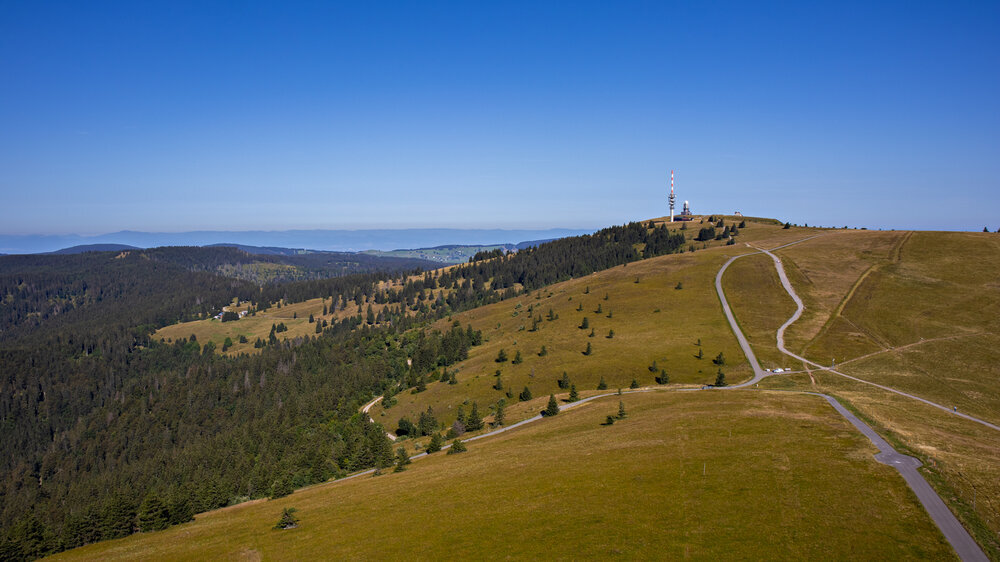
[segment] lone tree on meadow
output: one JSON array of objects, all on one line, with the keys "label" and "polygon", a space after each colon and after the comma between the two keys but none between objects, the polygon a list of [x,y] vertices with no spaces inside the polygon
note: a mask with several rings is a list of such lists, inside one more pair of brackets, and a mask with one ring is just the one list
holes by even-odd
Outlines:
[{"label": "lone tree on meadow", "polygon": [[282,530],[294,528],[298,526],[298,518],[293,515],[297,511],[295,507],[290,507],[284,509],[282,514],[278,522],[273,529]]},{"label": "lone tree on meadow", "polygon": [[724,355],[721,351],[714,360],[713,358],[713,363],[720,366],[725,365],[725,360]]},{"label": "lone tree on meadow", "polygon": [[412,462],[404,447],[398,447],[396,455],[396,460],[394,472],[401,472],[406,470],[406,465],[408,465]]},{"label": "lone tree on meadow", "polygon": [[508,357],[504,349],[501,348],[495,360],[495,362],[499,363],[503,363],[507,361]]},{"label": "lone tree on meadow", "polygon": [[456,439],[452,444],[447,453],[448,455],[455,454],[463,453],[467,451],[466,445],[460,440]]},{"label": "lone tree on meadow", "polygon": [[575,402],[579,400],[579,395],[575,386],[575,384],[572,384],[568,398],[569,403],[570,402]]},{"label": "lone tree on meadow", "polygon": [[514,359],[512,360],[512,364],[521,364],[523,361],[522,356],[520,351],[518,350],[515,355]]},{"label": "lone tree on meadow", "polygon": [[631,381],[629,389],[638,389],[640,386],[637,380],[638,379],[633,378],[632,383]]},{"label": "lone tree on meadow", "polygon": [[607,385],[604,377],[602,376],[597,386],[597,390],[605,390],[607,389]]},{"label": "lone tree on meadow", "polygon": [[496,427],[500,427],[504,425],[505,421],[505,409],[506,403],[505,399],[501,398],[496,405],[494,416],[494,420],[493,425]]},{"label": "lone tree on meadow", "polygon": [[523,402],[526,401],[530,401],[532,398],[532,394],[530,388],[526,385],[519,395],[519,400]]},{"label": "lone tree on meadow", "polygon": [[585,351],[582,351],[583,355],[588,356],[592,355],[592,346],[590,342],[588,342]]},{"label": "lone tree on meadow", "polygon": [[541,415],[548,417],[557,415],[559,412],[559,408],[558,403],[555,398],[554,394],[550,394],[550,398],[546,408]]},{"label": "lone tree on meadow", "polygon": [[561,389],[568,389],[571,383],[566,371],[564,371],[561,379],[557,380],[558,387]]},{"label": "lone tree on meadow", "polygon": [[623,401],[620,401],[619,406],[619,408],[617,416],[618,419],[623,419],[627,416]]},{"label": "lone tree on meadow", "polygon": [[442,439],[440,433],[434,433],[431,438],[425,450],[428,454],[440,451],[442,447]]},{"label": "lone tree on meadow", "polygon": [[481,429],[485,426],[483,420],[479,413],[477,402],[473,402],[471,411],[466,422],[466,429],[469,431],[476,431]]},{"label": "lone tree on meadow", "polygon": [[537,356],[542,357],[547,356],[548,352],[545,345],[542,345],[540,351],[539,351]]},{"label": "lone tree on meadow", "polygon": [[716,380],[714,386],[719,387],[723,387],[727,386],[725,379],[725,375],[720,369],[718,371]]},{"label": "lone tree on meadow", "polygon": [[587,316],[582,319],[581,325],[578,327],[581,329],[585,329],[589,328],[589,322]]}]

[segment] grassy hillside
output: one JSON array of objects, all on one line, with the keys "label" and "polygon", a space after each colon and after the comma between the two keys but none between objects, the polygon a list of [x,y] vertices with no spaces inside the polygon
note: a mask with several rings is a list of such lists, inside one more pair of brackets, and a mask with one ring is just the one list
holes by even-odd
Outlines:
[{"label": "grassy hillside", "polygon": [[[600,426],[606,414],[617,411],[617,396],[601,400],[507,433],[471,444],[463,455],[436,454],[416,461],[405,472],[311,487],[280,500],[255,502],[199,515],[196,521],[167,530],[92,545],[61,554],[60,559],[346,559],[537,558],[856,559],[954,559],[953,553],[893,469],[872,460],[873,448],[822,400],[812,396],[752,393],[657,393],[623,396],[629,418],[612,426]],[[272,529],[284,507],[296,506],[300,527],[282,531]]]},{"label": "grassy hillside", "polygon": [[[835,358],[841,372],[911,393],[997,423],[1000,419],[1000,286],[996,282],[1000,268],[1000,236],[977,233],[828,231],[821,237],[777,251],[796,290],[806,303],[806,314],[787,331],[790,349],[825,365]],[[941,492],[971,528],[979,528],[979,542],[996,549],[1000,530],[1000,476],[1000,434],[904,397],[816,370],[808,374],[770,378],[760,385],[772,388],[807,388],[831,392],[846,399],[926,463]],[[737,317],[765,364],[773,358],[784,367],[804,368],[788,358],[780,359],[774,347],[774,331],[795,308],[777,281],[772,260],[764,256],[752,256],[732,264],[725,286]]]},{"label": "grassy hillside", "polygon": [[[653,258],[606,270],[456,315],[438,323],[442,331],[455,321],[483,331],[485,342],[471,351],[469,359],[454,366],[459,384],[431,383],[426,391],[416,394],[405,392],[397,395],[398,404],[386,410],[379,405],[371,411],[374,418],[393,429],[401,416],[413,420],[430,406],[440,421],[451,424],[461,403],[475,401],[483,408],[502,399],[515,403],[526,385],[534,397],[567,392],[558,388],[557,381],[565,371],[579,391],[596,389],[602,377],[609,388],[627,388],[634,379],[642,386],[655,385],[654,377],[665,371],[673,384],[697,386],[713,383],[720,367],[730,383],[750,378],[751,372],[724,317],[713,285],[716,272],[730,256],[750,251],[743,244]],[[778,225],[753,225],[741,231],[740,240],[776,245],[806,236],[800,231],[781,229]],[[504,390],[496,390],[496,371],[500,370]],[[724,366],[712,363],[720,352],[725,358]],[[507,354],[507,361],[497,362],[501,349]],[[513,363],[520,352],[522,363]],[[591,355],[583,354],[590,343]],[[581,328],[586,317],[588,328]],[[547,354],[540,355],[543,344]]]}]

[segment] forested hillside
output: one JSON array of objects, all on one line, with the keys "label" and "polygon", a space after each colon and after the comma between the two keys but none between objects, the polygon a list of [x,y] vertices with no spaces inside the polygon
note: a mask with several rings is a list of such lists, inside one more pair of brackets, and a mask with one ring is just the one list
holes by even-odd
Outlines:
[{"label": "forested hillside", "polygon": [[[185,520],[193,513],[254,498],[288,493],[293,488],[385,461],[392,452],[380,426],[364,423],[356,414],[359,403],[381,391],[419,384],[425,373],[461,360],[482,337],[469,327],[454,326],[444,334],[425,329],[430,321],[547,284],[651,256],[692,249],[682,232],[635,223],[580,237],[562,239],[505,256],[410,278],[397,290],[377,291],[378,282],[399,274],[377,273],[258,286],[210,273],[213,256],[192,257],[187,249],[65,256],[17,256],[0,259],[0,417],[4,438],[0,444],[0,558],[25,558]],[[189,338],[163,344],[148,337],[156,327],[216,311],[236,297],[266,306],[324,296],[361,306],[377,300],[395,304],[377,323],[360,314],[330,325],[315,336],[270,343],[258,355],[225,357]]]}]

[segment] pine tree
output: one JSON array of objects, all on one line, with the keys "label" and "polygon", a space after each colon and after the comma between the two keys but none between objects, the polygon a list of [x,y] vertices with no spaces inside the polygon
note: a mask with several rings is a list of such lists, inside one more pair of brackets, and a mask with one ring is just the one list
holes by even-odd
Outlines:
[{"label": "pine tree", "polygon": [[605,390],[607,389],[607,385],[605,380],[603,376],[602,376],[597,387],[597,390]]},{"label": "pine tree", "polygon": [[575,402],[579,400],[579,395],[575,386],[575,384],[572,384],[568,398],[569,403],[570,402]]},{"label": "pine tree", "polygon": [[448,455],[455,454],[463,453],[467,451],[466,445],[460,440],[456,439],[449,448],[447,453]]},{"label": "pine tree", "polygon": [[626,415],[626,411],[624,406],[623,401],[620,401],[619,406],[619,408],[617,416],[618,419],[625,419]]},{"label": "pine tree", "polygon": [[294,488],[291,479],[288,475],[284,475],[273,482],[271,488],[269,497],[272,499],[276,499],[290,495],[294,490]]},{"label": "pine tree", "polygon": [[532,399],[532,394],[528,386],[525,386],[519,395],[519,400],[523,402],[524,401],[528,401]]},{"label": "pine tree", "polygon": [[493,425],[497,427],[503,426],[505,422],[505,411],[506,401],[501,398],[496,405],[494,416],[494,420]]},{"label": "pine tree", "polygon": [[401,472],[406,470],[406,465],[408,465],[412,462],[404,447],[398,447],[396,454],[396,460],[394,472]]},{"label": "pine tree", "polygon": [[542,345],[542,346],[539,352],[538,351],[538,356],[542,357],[547,355],[548,353],[545,345]]},{"label": "pine tree", "polygon": [[419,435],[429,435],[435,431],[438,426],[438,422],[434,414],[432,409],[429,405],[425,412],[421,413],[418,419],[417,428]]},{"label": "pine tree", "polygon": [[522,356],[520,351],[518,350],[515,355],[514,359],[512,360],[512,364],[521,364],[523,361]]},{"label": "pine tree", "polygon": [[719,387],[723,387],[727,386],[725,379],[725,374],[719,368],[714,386]]},{"label": "pine tree", "polygon": [[585,329],[589,328],[589,322],[587,317],[584,317],[579,328],[581,329]]},{"label": "pine tree", "polygon": [[503,363],[507,361],[508,357],[504,349],[501,348],[495,360],[495,362],[499,363]]},{"label": "pine tree", "polygon": [[429,454],[440,451],[442,447],[442,439],[440,433],[434,433],[431,438],[425,450]]},{"label": "pine tree", "polygon": [[613,329],[610,329],[608,335],[605,337],[608,339],[613,339],[615,334]]},{"label": "pine tree", "polygon": [[713,361],[713,363],[720,366],[725,365],[725,360],[724,355],[721,351]]},{"label": "pine tree", "polygon": [[484,426],[483,420],[479,413],[477,402],[473,402],[471,412],[466,423],[466,429],[469,431],[477,431],[483,428]]},{"label": "pine tree", "polygon": [[559,412],[559,408],[558,403],[555,398],[553,394],[550,394],[550,398],[548,404],[546,408],[543,412],[543,416],[547,416],[548,417],[557,415]]},{"label": "pine tree", "polygon": [[592,346],[590,342],[588,342],[585,350],[582,354],[588,356],[592,355]]},{"label": "pine tree", "polygon": [[169,524],[169,515],[167,507],[155,492],[150,492],[143,501],[139,509],[138,516],[138,522],[139,530],[143,532],[153,531],[165,529]]},{"label": "pine tree", "polygon": [[605,422],[603,425],[609,426],[614,424],[616,420],[616,418],[612,415],[607,415],[606,418]]},{"label": "pine tree", "polygon": [[560,389],[568,389],[570,385],[570,380],[566,371],[564,371],[562,378],[557,381],[557,384]]},{"label": "pine tree", "polygon": [[278,522],[275,526],[274,529],[282,530],[294,528],[298,526],[298,518],[293,515],[297,510],[293,507],[289,508],[285,508]]},{"label": "pine tree", "polygon": [[632,381],[630,384],[630,389],[636,389],[640,386],[638,382],[634,377]]}]

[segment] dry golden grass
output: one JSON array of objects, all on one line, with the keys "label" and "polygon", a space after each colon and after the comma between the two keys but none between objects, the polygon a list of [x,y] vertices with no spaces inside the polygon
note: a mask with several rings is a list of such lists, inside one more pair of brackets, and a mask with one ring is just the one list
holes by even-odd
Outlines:
[{"label": "dry golden grass", "polygon": [[[652,393],[623,396],[629,418],[612,426],[599,425],[606,415],[617,411],[617,397],[604,399],[489,439],[469,444],[469,453],[447,456],[440,453],[414,462],[406,472],[311,487],[277,501],[257,502],[199,515],[195,522],[163,531],[93,545],[60,554],[63,559],[167,559],[172,560],[265,559],[288,560],[337,559],[678,559],[955,559],[952,551],[894,470],[872,460],[872,446],[819,397],[742,391],[738,392]],[[301,526],[284,532],[272,529],[284,507],[296,506]]]}]

